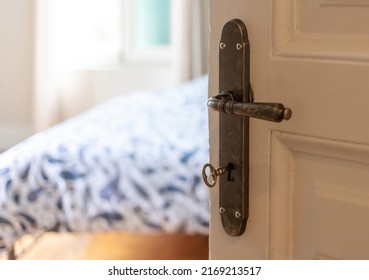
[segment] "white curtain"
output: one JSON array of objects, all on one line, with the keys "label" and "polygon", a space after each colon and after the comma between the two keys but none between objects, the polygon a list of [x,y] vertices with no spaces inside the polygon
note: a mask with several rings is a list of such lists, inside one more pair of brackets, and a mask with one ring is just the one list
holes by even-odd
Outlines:
[{"label": "white curtain", "polygon": [[175,49],[174,53],[175,73],[175,80],[179,82],[185,81],[207,73],[208,69],[209,15],[208,8],[209,4],[209,0],[174,0],[173,3],[174,14],[176,18],[173,22],[173,28],[172,30]]},{"label": "white curtain", "polygon": [[[76,67],[82,50],[77,47],[81,47],[78,43],[77,33],[68,34],[68,30],[71,30],[76,20],[65,19],[65,14],[79,18],[81,16],[71,12],[56,13],[60,8],[65,9],[69,7],[73,7],[73,0],[39,0],[35,0],[35,28],[34,67],[33,124],[35,132],[41,131],[91,106],[93,97],[85,93],[91,92],[88,88],[91,83],[88,71],[76,71]],[[68,1],[68,6],[64,2]],[[64,1],[63,5],[59,4]]]},{"label": "white curtain", "polygon": [[56,70],[54,61],[55,57],[55,51],[52,33],[53,29],[52,21],[53,1],[49,0],[35,0],[35,42],[34,79],[33,116],[34,131],[40,131],[56,123],[60,120],[60,115],[59,96],[55,87]]}]

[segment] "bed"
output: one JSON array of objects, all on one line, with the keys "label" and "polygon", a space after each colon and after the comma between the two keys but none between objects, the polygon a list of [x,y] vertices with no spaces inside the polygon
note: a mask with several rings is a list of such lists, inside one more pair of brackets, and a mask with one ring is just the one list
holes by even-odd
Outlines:
[{"label": "bed", "polygon": [[66,231],[73,232],[124,231],[146,233],[165,233],[208,234],[209,220],[209,206],[208,191],[201,179],[201,167],[208,161],[209,155],[207,109],[207,77],[202,77],[171,89],[152,91],[138,91],[118,96],[90,110],[25,140],[0,155],[0,251],[9,251],[17,239],[27,234],[35,235],[45,232],[55,232]]}]

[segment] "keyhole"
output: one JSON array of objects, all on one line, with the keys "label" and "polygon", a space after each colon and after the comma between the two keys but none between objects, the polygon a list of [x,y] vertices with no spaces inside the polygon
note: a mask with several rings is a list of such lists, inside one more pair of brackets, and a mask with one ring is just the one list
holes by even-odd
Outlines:
[{"label": "keyhole", "polygon": [[227,180],[231,182],[234,182],[234,177],[232,176],[232,172],[234,168],[234,165],[232,163],[228,163],[227,167],[228,169],[228,175]]}]

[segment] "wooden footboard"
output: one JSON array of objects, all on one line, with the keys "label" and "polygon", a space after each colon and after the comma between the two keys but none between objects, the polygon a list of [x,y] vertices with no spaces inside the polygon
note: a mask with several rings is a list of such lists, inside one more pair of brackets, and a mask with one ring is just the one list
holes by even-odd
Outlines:
[{"label": "wooden footboard", "polygon": [[48,233],[43,235],[36,246],[24,254],[20,259],[28,260],[32,259],[45,260],[73,260],[78,259],[91,260],[95,259],[100,260],[161,260],[165,259],[182,260],[201,260],[208,259],[208,236],[197,235],[195,236],[175,234],[177,235],[166,234],[150,235],[123,233],[114,233],[94,233],[90,234],[68,233]]}]

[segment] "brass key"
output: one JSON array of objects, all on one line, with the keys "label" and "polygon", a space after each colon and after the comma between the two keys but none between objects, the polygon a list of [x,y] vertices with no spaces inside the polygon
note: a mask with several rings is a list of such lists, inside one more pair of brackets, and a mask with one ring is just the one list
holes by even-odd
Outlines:
[{"label": "brass key", "polygon": [[[208,164],[205,164],[202,170],[202,177],[206,185],[210,188],[214,187],[216,185],[217,181],[217,177],[225,173],[230,170],[230,165],[229,165],[226,167],[221,167],[216,169],[212,164],[206,163]],[[210,170],[210,174],[208,175],[207,176],[206,172],[208,168]]]}]

